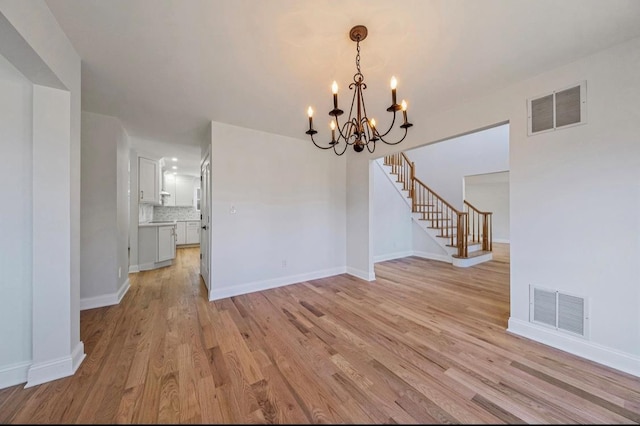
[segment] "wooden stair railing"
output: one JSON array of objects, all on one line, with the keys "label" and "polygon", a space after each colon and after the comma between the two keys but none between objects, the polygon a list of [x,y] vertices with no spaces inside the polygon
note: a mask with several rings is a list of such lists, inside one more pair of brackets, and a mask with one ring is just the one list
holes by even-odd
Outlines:
[{"label": "wooden stair railing", "polygon": [[409,196],[412,200],[412,212],[421,213],[423,218],[431,222],[431,227],[440,230],[440,237],[449,238],[449,246],[457,248],[457,257],[468,258],[468,229],[469,221],[467,212],[462,212],[456,209],[421,181],[415,177],[415,164],[402,152],[384,157],[384,164],[392,167],[392,173],[397,175],[398,182],[402,184],[404,190],[409,191]]},{"label": "wooden stair railing", "polygon": [[482,250],[487,251],[492,251],[492,212],[484,212],[479,210],[474,206],[465,200],[464,203],[464,207],[467,213],[468,213],[467,218],[468,221],[467,228],[472,241],[482,243]]}]

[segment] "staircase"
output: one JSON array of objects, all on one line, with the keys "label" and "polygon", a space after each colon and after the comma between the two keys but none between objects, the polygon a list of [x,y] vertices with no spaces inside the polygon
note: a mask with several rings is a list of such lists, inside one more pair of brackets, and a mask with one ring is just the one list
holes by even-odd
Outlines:
[{"label": "staircase", "polygon": [[413,220],[445,251],[454,266],[466,267],[492,260],[492,213],[480,211],[465,200],[463,211],[459,211],[432,190],[415,176],[415,165],[403,152],[384,157],[384,163],[379,163],[404,196],[411,208]]}]

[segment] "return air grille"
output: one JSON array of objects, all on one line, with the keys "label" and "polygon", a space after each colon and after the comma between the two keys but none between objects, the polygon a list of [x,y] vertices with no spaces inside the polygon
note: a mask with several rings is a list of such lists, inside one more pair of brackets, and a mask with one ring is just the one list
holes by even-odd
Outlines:
[{"label": "return air grille", "polygon": [[584,337],[586,337],[587,313],[586,299],[578,296],[561,293],[557,291],[544,289],[531,286],[530,295],[530,321],[534,323],[546,325],[555,329],[564,331]]},{"label": "return air grille", "polygon": [[554,91],[528,100],[527,104],[528,108],[528,135],[533,135],[566,127],[586,123],[586,80],[563,89]]}]

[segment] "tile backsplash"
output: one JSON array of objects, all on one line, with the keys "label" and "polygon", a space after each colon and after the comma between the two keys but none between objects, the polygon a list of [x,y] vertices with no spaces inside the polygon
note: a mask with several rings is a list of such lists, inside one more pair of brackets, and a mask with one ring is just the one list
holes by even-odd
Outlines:
[{"label": "tile backsplash", "polygon": [[150,204],[143,203],[139,203],[139,223],[143,223],[152,221],[153,220],[154,212],[154,206]]},{"label": "tile backsplash", "polygon": [[200,213],[192,207],[188,206],[153,206],[153,220],[176,220],[180,221],[187,220],[200,220]]}]

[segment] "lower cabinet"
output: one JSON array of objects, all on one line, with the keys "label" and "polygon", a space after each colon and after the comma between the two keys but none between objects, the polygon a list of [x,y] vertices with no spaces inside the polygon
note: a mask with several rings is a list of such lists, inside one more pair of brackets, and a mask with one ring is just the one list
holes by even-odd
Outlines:
[{"label": "lower cabinet", "polygon": [[157,234],[158,236],[158,241],[157,262],[160,262],[176,258],[175,257],[176,242],[176,238],[175,225],[169,226],[158,226]]},{"label": "lower cabinet", "polygon": [[178,221],[176,231],[176,244],[181,245],[190,244],[188,245],[196,244],[200,244],[200,221]]},{"label": "lower cabinet", "polygon": [[200,221],[187,221],[186,224],[186,244],[200,244]]},{"label": "lower cabinet", "polygon": [[177,223],[176,234],[176,244],[181,245],[186,244],[186,222],[182,221],[178,221]]},{"label": "lower cabinet", "polygon": [[171,265],[176,255],[176,241],[175,224],[170,223],[161,225],[142,225],[138,227],[138,266],[140,271],[148,270]]}]

